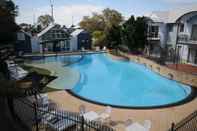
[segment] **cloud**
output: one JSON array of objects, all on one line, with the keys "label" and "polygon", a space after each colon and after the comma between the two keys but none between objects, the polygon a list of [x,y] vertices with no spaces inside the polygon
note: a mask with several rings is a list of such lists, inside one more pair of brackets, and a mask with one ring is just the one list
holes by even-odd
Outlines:
[{"label": "cloud", "polygon": [[[54,12],[55,22],[62,25],[70,26],[72,23],[72,18],[73,16],[73,20],[74,24],[78,24],[83,17],[88,15],[88,16],[92,14],[92,12],[101,12],[104,8],[100,6],[97,6],[89,4],[85,4],[83,5],[73,5],[59,6],[55,6],[54,8]],[[37,9],[33,11],[34,10],[29,9],[25,9],[21,10],[21,15],[20,13],[18,19],[17,17],[17,22],[20,23],[24,22],[29,23],[33,23],[33,18],[34,16],[36,20],[40,15],[46,14],[50,14],[51,12],[50,7],[44,7]]]},{"label": "cloud", "polygon": [[170,3],[178,4],[182,4],[187,3],[185,4],[190,3],[196,3],[197,1],[195,0],[162,0],[162,1]]}]

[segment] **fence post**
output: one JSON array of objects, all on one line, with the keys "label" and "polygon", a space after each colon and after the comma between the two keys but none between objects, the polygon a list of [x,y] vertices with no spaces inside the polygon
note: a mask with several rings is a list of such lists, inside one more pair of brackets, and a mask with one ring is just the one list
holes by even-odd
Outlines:
[{"label": "fence post", "polygon": [[84,121],[85,121],[83,116],[82,115],[82,120],[81,127],[81,131],[84,131]]},{"label": "fence post", "polygon": [[34,111],[35,118],[36,124],[36,131],[39,131],[38,124],[37,111],[37,107],[36,103],[33,103]]},{"label": "fence post", "polygon": [[175,124],[176,123],[172,123],[171,126],[171,130],[169,131],[176,131],[174,130]]}]

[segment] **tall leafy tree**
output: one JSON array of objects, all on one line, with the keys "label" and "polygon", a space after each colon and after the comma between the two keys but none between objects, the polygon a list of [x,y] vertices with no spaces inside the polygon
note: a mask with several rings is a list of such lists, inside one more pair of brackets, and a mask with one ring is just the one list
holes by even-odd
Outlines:
[{"label": "tall leafy tree", "polygon": [[[110,31],[112,27],[116,26],[116,27],[120,25],[120,24],[123,20],[122,14],[117,11],[112,9],[106,8],[108,9],[104,9],[101,14],[95,13],[93,13],[91,17],[85,16],[81,22],[80,23],[80,27],[88,31],[92,34],[93,38],[94,39],[95,39],[97,44],[95,45],[99,45],[98,42],[101,42],[100,45],[105,45],[108,43],[104,43],[109,41],[107,35],[109,35],[109,31]],[[99,34],[97,38],[94,38],[95,34]],[[95,30],[97,32],[94,34]]]},{"label": "tall leafy tree", "polygon": [[114,27],[112,26],[117,26],[123,21],[123,17],[122,17],[121,13],[118,12],[118,11],[111,9],[107,8],[102,11],[103,15],[103,18],[105,22],[105,26],[106,30],[110,30],[110,28]]},{"label": "tall leafy tree", "polygon": [[147,19],[144,17],[137,17],[136,20],[134,16],[132,16],[123,24],[122,29],[122,44],[126,45],[131,51],[141,51],[147,43]]},{"label": "tall leafy tree", "polygon": [[107,34],[107,47],[109,48],[113,48],[117,49],[118,47],[121,43],[121,26],[117,25],[113,25],[109,30]]},{"label": "tall leafy tree", "polygon": [[95,13],[93,13],[92,17],[87,16],[86,15],[80,23],[80,27],[88,31],[88,32],[93,33],[95,31],[104,31],[105,26],[105,22],[103,16],[103,15]]},{"label": "tall leafy tree", "polygon": [[105,46],[106,44],[106,40],[105,42],[106,38],[106,33],[105,35],[104,31],[94,31],[92,37],[93,35],[93,45],[96,46]]},{"label": "tall leafy tree", "polygon": [[0,42],[3,43],[8,43],[12,42],[16,40],[16,32],[19,28],[15,22],[15,16],[17,16],[18,12],[18,6],[15,5],[13,1],[9,0],[2,0],[0,3],[0,37],[1,35],[0,40]]},{"label": "tall leafy tree", "polygon": [[129,49],[132,49],[134,47],[135,43],[134,35],[135,33],[135,18],[136,17],[132,16],[122,25],[122,35],[121,33],[122,40],[122,44],[128,46]]},{"label": "tall leafy tree", "polygon": [[145,49],[144,48],[147,43],[147,22],[145,17],[137,17],[136,21],[135,22],[135,31],[134,35],[135,43],[135,48],[139,50]]}]

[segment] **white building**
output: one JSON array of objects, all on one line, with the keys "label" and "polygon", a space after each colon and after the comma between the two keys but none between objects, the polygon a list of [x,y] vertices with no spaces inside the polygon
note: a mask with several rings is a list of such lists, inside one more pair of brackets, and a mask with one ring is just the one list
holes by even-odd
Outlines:
[{"label": "white building", "polygon": [[166,47],[173,52],[170,53],[176,52],[179,62],[189,63],[193,64],[197,64],[197,4],[196,6],[186,7],[184,7],[168,11],[156,11],[151,13],[148,17],[150,18],[148,32],[148,40],[151,46],[151,53],[156,55],[160,55],[161,49]]}]

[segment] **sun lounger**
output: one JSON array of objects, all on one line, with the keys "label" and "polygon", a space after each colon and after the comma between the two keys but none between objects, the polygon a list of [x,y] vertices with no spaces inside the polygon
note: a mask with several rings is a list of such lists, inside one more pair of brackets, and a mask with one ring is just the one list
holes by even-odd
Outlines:
[{"label": "sun lounger", "polygon": [[91,121],[96,120],[100,118],[98,114],[99,113],[93,112],[95,111],[92,111],[88,112],[84,114],[83,115],[84,119]]},{"label": "sun lounger", "polygon": [[145,127],[144,127],[140,124],[136,122],[126,127],[125,131],[147,131]]},{"label": "sun lounger", "polygon": [[127,126],[126,125],[125,131],[150,131],[151,125],[151,121],[149,120],[145,120],[144,123],[144,125],[142,125],[136,122],[131,124]]},{"label": "sun lounger", "polygon": [[87,111],[86,107],[84,106],[86,105],[81,105],[79,108],[80,114],[84,116],[84,118],[91,121],[94,120],[101,120],[99,121],[103,122],[109,118],[110,118],[111,112],[112,110],[110,106],[108,106],[102,111],[98,113],[93,111]]},{"label": "sun lounger", "polygon": [[105,121],[105,120],[109,119],[112,111],[112,108],[109,106],[107,106],[104,110],[99,113],[99,116],[101,121]]},{"label": "sun lounger", "polygon": [[143,126],[144,124],[144,126],[147,130],[148,131],[150,130],[151,126],[151,121],[149,120],[145,120]]}]

